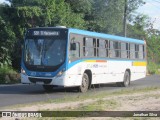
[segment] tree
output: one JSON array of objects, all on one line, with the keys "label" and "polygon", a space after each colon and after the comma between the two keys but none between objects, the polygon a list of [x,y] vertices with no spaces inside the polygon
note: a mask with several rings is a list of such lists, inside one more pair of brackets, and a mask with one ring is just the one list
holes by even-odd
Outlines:
[{"label": "tree", "polygon": [[137,9],[138,9],[138,7],[146,3],[142,0],[124,0],[125,4],[124,2],[124,10],[123,25],[123,33],[126,38],[127,34],[127,19],[130,23],[132,21],[132,17],[136,15],[131,14]]},{"label": "tree", "polygon": [[[21,47],[21,43],[23,43],[24,36],[25,32],[28,28],[40,26],[38,27],[63,25],[64,26],[85,29],[93,31],[106,33],[111,34],[119,35],[124,36],[123,29],[123,22],[125,17],[128,21],[127,26],[128,26],[127,31],[127,37],[131,37],[135,38],[144,39],[144,38],[150,43],[148,47],[149,51],[149,55],[154,55],[158,56],[150,59],[154,60],[158,60],[159,54],[157,50],[159,50],[158,46],[154,47],[155,43],[158,43],[159,37],[156,35],[160,32],[158,31],[155,33],[152,27],[152,25],[147,16],[143,15],[136,15],[132,14],[140,5],[144,4],[143,0],[9,0],[11,4],[10,6],[3,4],[0,8],[0,26],[1,30],[0,35],[1,36],[0,41],[0,50],[2,51],[0,54],[0,64],[12,64],[15,68],[20,67]],[[126,15],[124,12],[125,1],[127,2]],[[148,29],[147,26],[151,26]]]},{"label": "tree", "polygon": [[136,15],[134,19],[134,21],[132,18],[132,23],[128,24],[128,30],[127,28],[128,33],[127,36],[130,37],[138,39],[145,39],[147,36],[147,31],[145,31],[151,27],[151,22],[149,17],[145,15],[141,14],[138,15]]},{"label": "tree", "polygon": [[14,47],[15,39],[15,35],[13,31],[13,29],[10,23],[4,19],[2,14],[1,14],[2,16],[0,16],[0,37],[1,35],[0,42],[0,52],[1,50],[0,55],[0,67],[2,67],[7,66],[12,64],[11,59],[12,50]]},{"label": "tree", "polygon": [[[15,43],[13,43],[14,49],[13,48],[14,51],[11,57],[12,57],[13,65],[16,68],[20,68],[21,50],[21,43],[23,42],[24,36],[26,29],[33,27],[40,26],[38,27],[51,26],[63,25],[69,27],[74,27],[78,28],[85,29],[85,25],[84,16],[82,13],[74,13],[70,7],[70,5],[63,0],[34,0],[30,1],[26,0],[10,0],[11,4],[11,6],[9,6],[5,7],[3,11],[5,18],[5,20],[7,20],[11,27],[12,28],[11,33],[15,33],[14,34],[16,38]],[[13,39],[10,39],[10,41],[13,41]]]},{"label": "tree", "polygon": [[91,12],[92,8],[93,0],[65,0],[65,3],[66,1],[69,5],[70,3],[71,8],[74,12],[75,13],[86,13],[87,14]]},{"label": "tree", "polygon": [[160,36],[155,34],[153,34],[147,38],[147,41],[148,45],[147,43],[148,53],[148,57],[149,61],[153,62],[157,64],[159,64],[160,62]]},{"label": "tree", "polygon": [[123,11],[123,7],[124,2],[115,0],[94,0],[93,7],[93,9],[91,13],[86,20],[88,24],[88,29],[91,30],[99,32],[102,32],[112,34],[117,34],[121,32],[123,23],[122,25],[123,19],[122,21]]},{"label": "tree", "polygon": [[27,27],[44,26],[52,26],[61,25],[65,25],[69,27],[74,27],[83,28],[85,27],[83,17],[84,17],[83,14],[77,14],[73,13],[70,7],[70,5],[63,0],[34,0],[30,1],[24,0],[18,1],[20,0],[12,0],[12,6],[16,6],[19,5],[19,7],[16,7],[16,13],[18,13],[17,17],[21,17],[22,20],[23,18],[23,22],[27,23]]}]

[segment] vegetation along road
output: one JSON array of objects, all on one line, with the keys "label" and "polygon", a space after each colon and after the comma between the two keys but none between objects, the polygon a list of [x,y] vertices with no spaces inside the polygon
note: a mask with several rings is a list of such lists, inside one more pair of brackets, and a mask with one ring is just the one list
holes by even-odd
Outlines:
[{"label": "vegetation along road", "polygon": [[[13,105],[31,103],[45,101],[55,100],[57,99],[59,100],[69,96],[73,96],[77,97],[83,94],[73,90],[69,89],[54,89],[53,92],[48,93],[43,90],[42,86],[36,85],[27,85],[17,84],[15,85],[0,85],[0,106],[2,110],[2,107],[5,107]],[[131,82],[131,84],[129,88],[118,87],[114,84],[102,85],[99,87],[93,88],[85,94],[92,94],[105,91],[111,92],[123,90],[139,89],[143,88],[152,87],[159,87],[160,85],[160,76],[158,75],[153,75],[151,76],[147,76],[146,78]]]}]

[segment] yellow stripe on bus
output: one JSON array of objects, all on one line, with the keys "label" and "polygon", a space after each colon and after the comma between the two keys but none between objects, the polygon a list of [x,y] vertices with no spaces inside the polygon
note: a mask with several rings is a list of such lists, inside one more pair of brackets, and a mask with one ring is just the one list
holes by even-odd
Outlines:
[{"label": "yellow stripe on bus", "polygon": [[105,60],[85,60],[85,62],[108,62]]},{"label": "yellow stripe on bus", "polygon": [[85,60],[85,62],[96,62],[96,60]]},{"label": "yellow stripe on bus", "polygon": [[147,64],[147,62],[134,62],[133,61],[132,66],[146,66]]}]

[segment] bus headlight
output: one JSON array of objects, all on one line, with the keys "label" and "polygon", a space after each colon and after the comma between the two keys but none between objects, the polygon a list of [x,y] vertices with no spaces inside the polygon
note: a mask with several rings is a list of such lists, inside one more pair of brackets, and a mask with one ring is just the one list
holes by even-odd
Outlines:
[{"label": "bus headlight", "polygon": [[60,76],[64,73],[65,69],[63,68],[62,70],[58,72],[57,76]]},{"label": "bus headlight", "polygon": [[21,73],[25,75],[26,75],[26,73],[24,69],[22,67],[21,69]]}]

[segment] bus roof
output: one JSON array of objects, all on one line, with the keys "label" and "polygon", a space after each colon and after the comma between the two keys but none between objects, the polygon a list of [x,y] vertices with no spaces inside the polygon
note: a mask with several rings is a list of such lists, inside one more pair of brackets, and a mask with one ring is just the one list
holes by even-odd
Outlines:
[{"label": "bus roof", "polygon": [[124,37],[112,35],[102,33],[92,32],[89,31],[76,29],[72,28],[67,28],[69,29],[69,33],[81,34],[82,35],[91,36],[101,38],[112,40],[115,40],[127,42],[131,42],[140,44],[144,44],[145,43],[144,40],[135,39],[131,38]]},{"label": "bus roof", "polygon": [[103,33],[93,32],[85,30],[83,30],[72,28],[57,27],[39,27],[35,28],[29,28],[32,29],[54,29],[54,28],[58,29],[56,28],[61,29],[68,29],[69,31],[69,33],[73,33],[82,35],[91,36],[98,38],[102,38],[112,40],[117,40],[115,41],[119,40],[118,41],[130,42],[140,44],[145,44],[145,41],[143,40],[136,39],[125,37],[124,37],[113,35]]}]

